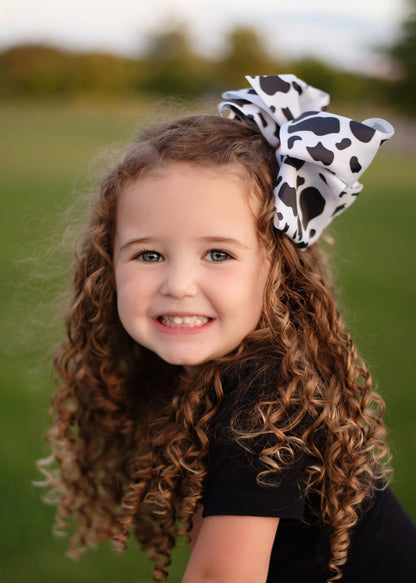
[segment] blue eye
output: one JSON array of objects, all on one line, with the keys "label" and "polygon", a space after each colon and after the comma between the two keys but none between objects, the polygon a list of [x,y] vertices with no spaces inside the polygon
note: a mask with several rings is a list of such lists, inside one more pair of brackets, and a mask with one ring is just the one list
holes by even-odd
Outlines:
[{"label": "blue eye", "polygon": [[223,262],[231,258],[231,257],[227,252],[220,250],[215,249],[208,252],[205,257],[210,261],[215,262]]},{"label": "blue eye", "polygon": [[148,251],[144,251],[137,255],[136,257],[142,261],[145,262],[158,262],[162,260],[162,256],[157,252],[150,250]]}]

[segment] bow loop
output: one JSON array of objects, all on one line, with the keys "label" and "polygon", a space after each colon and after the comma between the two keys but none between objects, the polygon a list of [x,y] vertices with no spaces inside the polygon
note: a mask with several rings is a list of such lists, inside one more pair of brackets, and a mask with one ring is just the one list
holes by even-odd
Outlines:
[{"label": "bow loop", "polygon": [[329,102],[329,95],[292,75],[274,75],[270,76],[247,76],[251,89],[224,92],[223,100],[218,107],[219,114],[223,116],[228,109],[230,119],[236,119],[256,128],[276,151],[279,169],[274,190],[276,211],[274,222],[276,228],[287,234],[299,247],[307,247],[316,241],[322,231],[335,217],[352,204],[362,187],[358,179],[370,164],[381,144],[394,134],[394,128],[385,120],[374,118],[359,122],[324,111]]},{"label": "bow loop", "polygon": [[218,105],[218,110],[219,114],[225,116],[227,110],[229,119],[235,119],[242,121],[248,125],[254,125],[272,147],[276,148],[279,143],[279,134],[280,126],[277,122],[275,117],[258,95],[253,93],[253,90],[247,89],[237,91],[231,91],[225,92],[222,96],[225,100]]},{"label": "bow loop", "polygon": [[279,126],[281,126],[288,121],[292,120],[309,111],[322,111],[328,106],[330,99],[329,95],[323,91],[309,85],[305,82],[292,74],[282,74],[284,75],[262,76],[245,76],[257,95],[261,96],[262,101],[273,114]]},{"label": "bow loop", "polygon": [[391,125],[383,119],[370,119],[360,123],[345,117],[324,112],[308,112],[296,119],[281,126],[280,130],[281,154],[316,164],[333,173],[348,186],[352,186],[369,166],[382,142],[392,136],[394,131]]}]

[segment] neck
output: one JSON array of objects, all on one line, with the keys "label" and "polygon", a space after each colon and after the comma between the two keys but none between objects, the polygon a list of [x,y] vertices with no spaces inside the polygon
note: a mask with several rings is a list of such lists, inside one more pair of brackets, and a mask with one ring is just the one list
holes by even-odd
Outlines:
[{"label": "neck", "polygon": [[189,379],[193,379],[199,371],[201,367],[197,365],[184,365],[183,368],[185,374],[185,378]]}]

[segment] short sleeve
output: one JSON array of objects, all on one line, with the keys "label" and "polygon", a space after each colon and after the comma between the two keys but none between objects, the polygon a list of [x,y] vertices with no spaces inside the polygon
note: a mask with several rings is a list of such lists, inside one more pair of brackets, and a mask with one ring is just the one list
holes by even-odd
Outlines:
[{"label": "short sleeve", "polygon": [[237,515],[278,517],[285,519],[303,519],[305,502],[303,492],[304,471],[305,465],[303,456],[283,468],[279,474],[273,477],[272,484],[263,485],[257,481],[257,474],[266,468],[259,459],[259,453],[264,447],[266,443],[264,435],[248,441],[249,450],[236,440],[231,428],[231,420],[237,406],[243,408],[248,415],[267,387],[267,376],[258,376],[243,395],[239,394],[235,377],[232,382],[223,383],[225,396],[224,400],[213,423],[211,433],[210,459],[204,501],[203,516],[218,515]]}]

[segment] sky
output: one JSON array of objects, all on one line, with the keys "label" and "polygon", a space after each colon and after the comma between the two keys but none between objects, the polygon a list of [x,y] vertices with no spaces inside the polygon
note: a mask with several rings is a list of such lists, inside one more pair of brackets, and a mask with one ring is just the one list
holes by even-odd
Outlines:
[{"label": "sky", "polygon": [[226,31],[236,26],[250,25],[260,33],[269,51],[278,58],[298,58],[305,55],[316,57],[347,69],[382,74],[388,72],[389,66],[380,49],[390,45],[399,35],[401,22],[406,13],[406,0],[349,0],[345,3],[333,0],[38,0],[0,0],[0,49],[23,42],[40,42],[77,50],[96,50],[131,56],[139,54],[143,49],[149,36],[177,23],[188,25],[194,45],[203,55],[214,56],[220,53]]}]

